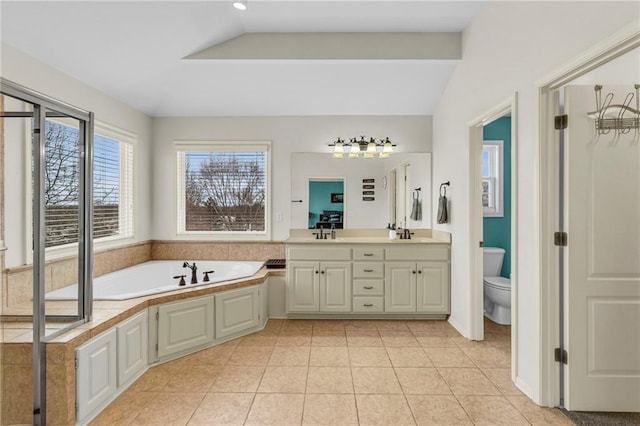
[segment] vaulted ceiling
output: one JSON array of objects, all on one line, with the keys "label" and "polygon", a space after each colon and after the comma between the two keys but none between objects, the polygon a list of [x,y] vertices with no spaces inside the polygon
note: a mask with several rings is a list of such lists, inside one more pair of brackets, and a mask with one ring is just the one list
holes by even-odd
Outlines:
[{"label": "vaulted ceiling", "polygon": [[2,41],[152,116],[335,115],[407,115],[432,114],[446,84],[461,56],[460,35],[482,5],[481,1],[284,1],[250,0],[248,11],[242,12],[231,7],[231,0],[219,1],[57,1],[35,2],[2,1],[0,5]]}]

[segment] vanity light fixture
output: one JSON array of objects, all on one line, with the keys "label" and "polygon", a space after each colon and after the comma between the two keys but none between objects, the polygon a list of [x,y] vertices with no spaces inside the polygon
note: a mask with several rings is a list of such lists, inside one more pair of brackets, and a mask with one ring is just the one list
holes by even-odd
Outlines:
[{"label": "vanity light fixture", "polygon": [[393,152],[393,148],[395,145],[387,138],[378,142],[374,138],[370,138],[368,142],[363,135],[359,140],[356,138],[351,138],[348,143],[344,140],[339,138],[334,142],[328,145],[334,148],[332,152],[334,158],[344,158],[344,154],[348,152],[348,158],[388,158]]},{"label": "vanity light fixture", "polygon": [[248,8],[248,0],[234,0],[232,3],[233,7],[237,9],[242,11],[246,11]]}]

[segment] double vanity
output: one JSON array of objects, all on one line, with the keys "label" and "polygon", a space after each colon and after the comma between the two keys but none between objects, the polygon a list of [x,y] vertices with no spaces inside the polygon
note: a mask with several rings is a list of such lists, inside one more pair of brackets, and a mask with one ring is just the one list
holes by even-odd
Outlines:
[{"label": "double vanity", "polygon": [[291,236],[286,242],[287,269],[286,292],[286,308],[288,317],[305,318],[378,318],[444,318],[450,314],[450,235],[429,230],[417,230],[410,239],[390,239],[380,231],[341,230],[338,239],[316,239],[309,230],[291,230]]}]

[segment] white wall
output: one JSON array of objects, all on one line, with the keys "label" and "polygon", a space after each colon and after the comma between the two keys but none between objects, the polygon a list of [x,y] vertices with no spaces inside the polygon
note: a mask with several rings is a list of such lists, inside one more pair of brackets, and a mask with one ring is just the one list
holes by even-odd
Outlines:
[{"label": "white wall", "polygon": [[[5,44],[1,44],[1,72],[2,77],[64,102],[95,113],[95,119],[135,134],[137,138],[134,181],[135,219],[135,241],[147,240],[151,237],[150,214],[150,170],[151,118],[115,99]],[[28,180],[24,174],[25,170],[24,150],[13,145],[6,153],[5,163],[10,176],[6,176],[5,191],[6,204],[5,209],[7,226],[11,225],[13,229],[7,234],[6,243],[9,248],[6,258],[6,267],[18,266],[25,263],[24,246],[12,245],[12,239],[25,237],[27,224],[25,222],[24,202],[20,202],[29,191],[27,190]],[[16,144],[25,142],[23,119],[16,119],[22,124],[11,124],[4,144]],[[4,119],[6,123],[14,119]],[[15,134],[22,132],[22,136]]]},{"label": "white wall", "polygon": [[463,59],[452,75],[434,116],[433,182],[452,181],[449,191],[452,223],[434,227],[452,233],[452,314],[449,321],[465,335],[470,335],[470,287],[479,283],[470,283],[469,273],[470,251],[478,243],[469,239],[468,123],[518,91],[518,221],[518,314],[517,380],[535,401],[540,402],[539,344],[540,340],[540,283],[537,278],[538,238],[538,220],[536,160],[538,156],[539,142],[533,138],[536,125],[536,82],[623,27],[638,21],[638,2],[488,2],[463,34]]},{"label": "white wall", "polygon": [[[153,215],[153,239],[175,239],[175,198],[174,194],[175,164],[174,141],[183,140],[221,141],[266,140],[272,141],[273,156],[272,161],[272,215],[273,220],[272,239],[278,241],[288,238],[291,220],[291,152],[303,152],[330,153],[329,143],[337,139],[363,135],[367,137],[383,138],[388,136],[396,144],[398,152],[431,152],[431,116],[275,116],[268,117],[155,118],[153,124],[154,146],[152,155],[153,173],[152,185]],[[279,222],[274,219],[282,214],[283,220]],[[386,211],[381,211],[380,215],[386,215]]]}]

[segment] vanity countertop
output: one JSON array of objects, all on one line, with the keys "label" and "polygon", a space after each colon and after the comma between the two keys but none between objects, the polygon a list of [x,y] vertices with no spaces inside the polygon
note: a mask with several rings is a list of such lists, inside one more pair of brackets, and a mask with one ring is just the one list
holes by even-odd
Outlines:
[{"label": "vanity countertop", "polygon": [[413,229],[411,239],[402,239],[398,238],[392,239],[388,239],[388,231],[384,230],[337,230],[337,239],[332,239],[328,235],[326,239],[317,239],[314,234],[317,230],[297,229],[292,229],[290,232],[290,237],[284,242],[288,244],[451,244],[451,237],[449,233],[437,231],[429,229]]}]

